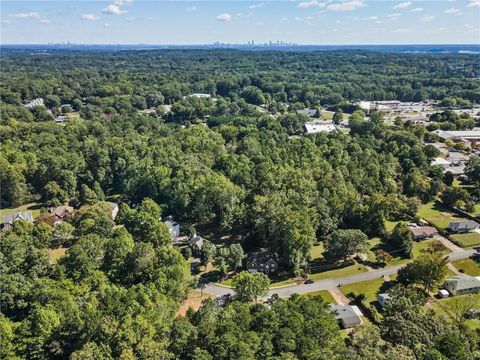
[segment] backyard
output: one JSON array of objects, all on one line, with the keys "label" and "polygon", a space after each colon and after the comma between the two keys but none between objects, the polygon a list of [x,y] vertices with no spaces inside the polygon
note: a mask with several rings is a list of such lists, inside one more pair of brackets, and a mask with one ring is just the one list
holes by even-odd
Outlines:
[{"label": "backyard", "polygon": [[451,235],[451,238],[455,240],[461,246],[465,248],[468,248],[480,245],[480,233],[475,232],[471,232],[469,233],[459,234],[455,234]]},{"label": "backyard", "polygon": [[[470,307],[478,310],[480,302],[480,294],[467,294],[469,295],[456,296],[438,300],[434,300],[426,304],[428,307],[432,308],[437,316],[442,316],[448,320],[452,321],[452,315],[457,312],[459,312],[455,310],[464,309]],[[476,329],[480,329],[480,319],[469,319],[465,321],[465,324],[474,330]]]},{"label": "backyard", "polygon": [[449,212],[437,203],[431,202],[421,206],[417,214],[420,217],[426,220],[430,223],[439,228],[443,229],[447,228],[449,223],[453,221],[466,221],[467,219],[458,216]]},{"label": "backyard", "polygon": [[26,211],[31,211],[34,218],[38,216],[40,213],[41,209],[43,205],[39,202],[32,202],[13,208],[4,208],[0,209],[0,215],[3,219],[3,216],[13,214],[19,211],[25,212]]},{"label": "backyard", "polygon": [[463,259],[452,262],[452,265],[461,272],[462,272],[471,276],[480,276],[480,263],[472,259]]}]

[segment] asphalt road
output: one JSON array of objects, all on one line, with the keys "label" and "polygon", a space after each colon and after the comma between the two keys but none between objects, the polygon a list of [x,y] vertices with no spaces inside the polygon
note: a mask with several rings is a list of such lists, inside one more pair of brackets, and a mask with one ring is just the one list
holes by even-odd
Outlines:
[{"label": "asphalt road", "polygon": [[[267,298],[274,294],[277,294],[281,297],[288,297],[294,294],[303,294],[316,291],[333,289],[340,285],[350,284],[379,278],[396,274],[405,264],[394,266],[373,270],[363,273],[345,277],[316,281],[312,284],[306,284],[292,285],[279,288],[271,289],[265,298]],[[213,283],[205,284],[203,291],[211,294],[217,296],[234,293],[231,288],[220,286]],[[478,250],[472,249],[459,251],[448,254],[449,261],[453,261],[468,258],[477,253],[478,254]]]}]

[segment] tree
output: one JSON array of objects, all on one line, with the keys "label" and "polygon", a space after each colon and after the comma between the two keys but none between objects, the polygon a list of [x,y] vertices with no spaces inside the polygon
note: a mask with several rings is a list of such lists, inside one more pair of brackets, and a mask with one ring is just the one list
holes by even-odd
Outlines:
[{"label": "tree", "polygon": [[463,188],[459,187],[448,187],[442,192],[441,199],[444,205],[448,207],[463,207],[471,201],[471,197],[469,193]]},{"label": "tree", "polygon": [[472,156],[466,161],[465,166],[465,173],[474,184],[480,185],[480,157],[478,156]]},{"label": "tree", "polygon": [[401,222],[394,227],[391,233],[388,237],[388,241],[406,257],[412,257],[413,241],[414,241],[412,232],[405,223]]},{"label": "tree", "polygon": [[257,301],[258,297],[266,295],[268,292],[270,281],[268,277],[264,274],[259,272],[251,274],[245,271],[243,271],[235,276],[233,279],[233,287],[237,297],[240,301],[249,302],[253,300]]},{"label": "tree", "polygon": [[94,204],[98,201],[98,197],[96,193],[85,184],[81,185],[80,197],[80,201],[84,204]]},{"label": "tree", "polygon": [[426,292],[431,292],[435,286],[443,281],[447,272],[448,259],[439,253],[434,253],[430,254],[424,254],[415,260],[399,270],[397,278],[398,282],[405,285],[417,284],[423,287]]},{"label": "tree", "polygon": [[325,257],[329,259],[338,260],[344,260],[353,255],[357,253],[365,250],[366,245],[368,238],[361,230],[353,229],[347,229],[345,230],[341,229],[334,232],[332,236],[325,241]]},{"label": "tree", "polygon": [[47,206],[58,206],[64,203],[67,199],[67,195],[59,185],[54,181],[49,181],[45,186],[43,190],[43,200]]},{"label": "tree", "polygon": [[340,125],[342,123],[343,119],[343,111],[342,109],[338,109],[334,114],[332,120],[335,125]]},{"label": "tree", "polygon": [[214,245],[210,242],[208,241],[204,241],[203,248],[202,246],[200,257],[200,264],[206,268],[208,265],[213,259],[215,255],[216,250]]},{"label": "tree", "polygon": [[378,111],[372,111],[370,115],[370,121],[376,124],[380,124],[383,123],[384,119],[384,116],[382,112]]}]

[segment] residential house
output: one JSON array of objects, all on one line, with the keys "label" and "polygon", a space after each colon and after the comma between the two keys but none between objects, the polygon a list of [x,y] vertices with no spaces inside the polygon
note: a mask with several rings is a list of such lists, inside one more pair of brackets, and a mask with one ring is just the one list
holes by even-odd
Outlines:
[{"label": "residential house", "polygon": [[43,98],[37,98],[35,99],[34,99],[28,103],[23,106],[26,108],[32,108],[38,106],[42,106],[44,105],[44,101]]},{"label": "residential house", "polygon": [[304,124],[304,127],[306,134],[313,134],[318,133],[325,132],[329,133],[337,130],[337,127],[331,122],[324,122],[318,121],[316,122],[308,122]]},{"label": "residential house", "polygon": [[434,166],[439,166],[443,168],[443,169],[447,169],[451,165],[450,161],[447,160],[443,158],[439,157],[436,158],[435,158],[431,161],[431,165]]},{"label": "residential house", "polygon": [[109,205],[111,214],[112,220],[116,220],[115,219],[118,213],[119,209],[119,205],[116,203],[111,202],[107,201],[105,202]]},{"label": "residential house", "polygon": [[172,236],[172,240],[173,240],[180,235],[180,226],[178,222],[174,221],[172,216],[169,216],[164,219],[164,222],[168,229],[171,236]]},{"label": "residential house", "polygon": [[381,293],[377,295],[377,301],[381,307],[384,307],[389,299],[390,299],[390,295],[387,293]]},{"label": "residential house", "polygon": [[3,216],[2,221],[2,229],[9,228],[12,226],[15,221],[21,220],[26,221],[30,223],[33,223],[33,217],[32,212],[24,212],[18,211],[13,214]]},{"label": "residential house", "polygon": [[296,110],[296,113],[299,114],[305,115],[309,117],[317,117],[318,115],[318,111],[315,109],[311,109],[307,108],[307,109],[300,110]]},{"label": "residential house", "polygon": [[458,295],[462,295],[472,293],[480,293],[480,277],[476,277],[464,275],[465,276],[454,276],[446,280],[444,284],[444,288],[450,293],[455,296]]},{"label": "residential house", "polygon": [[268,275],[276,273],[278,270],[278,254],[274,253],[271,253],[267,251],[261,251],[259,252],[254,252],[248,255],[246,266],[248,272],[253,273],[258,272],[262,272]]},{"label": "residential house", "polygon": [[434,237],[434,236],[438,235],[438,231],[435,227],[429,226],[416,226],[414,227],[410,227],[410,229],[414,237],[414,239],[418,241],[423,240]]},{"label": "residential house", "polygon": [[61,205],[63,206],[54,207],[50,208],[49,211],[53,218],[53,224],[55,225],[60,223],[64,221],[68,221],[72,219],[74,214],[74,208],[70,206],[66,205]]},{"label": "residential house", "polygon": [[192,254],[197,257],[200,256],[203,249],[206,244],[210,244],[212,243],[202,237],[195,234],[189,239],[188,243],[189,245],[192,250]]},{"label": "residential house", "polygon": [[58,123],[62,123],[67,121],[68,119],[68,117],[63,115],[59,115],[61,116],[57,116],[55,119],[55,122]]},{"label": "residential house", "polygon": [[361,318],[363,315],[360,310],[357,306],[331,304],[330,309],[335,315],[336,320],[340,323],[341,326],[345,329],[351,328],[361,324],[362,321]]},{"label": "residential house", "polygon": [[469,232],[473,230],[478,229],[480,225],[476,222],[472,220],[466,220],[468,221],[456,222],[452,222],[448,224],[448,230],[453,233],[464,233]]}]

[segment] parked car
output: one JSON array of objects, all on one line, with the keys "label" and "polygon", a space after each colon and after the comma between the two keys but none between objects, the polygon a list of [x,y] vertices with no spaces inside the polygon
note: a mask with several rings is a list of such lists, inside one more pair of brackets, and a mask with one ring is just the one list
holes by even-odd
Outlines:
[{"label": "parked car", "polygon": [[309,279],[305,281],[304,284],[313,284],[315,281],[311,279]]}]

